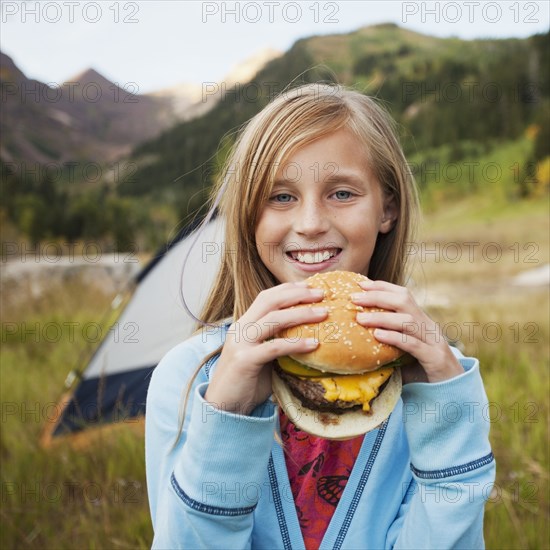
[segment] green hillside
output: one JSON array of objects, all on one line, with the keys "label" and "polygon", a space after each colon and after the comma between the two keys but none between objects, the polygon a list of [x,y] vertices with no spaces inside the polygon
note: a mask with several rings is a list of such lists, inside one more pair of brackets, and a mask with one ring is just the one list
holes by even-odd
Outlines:
[{"label": "green hillside", "polygon": [[226,145],[232,142],[234,131],[262,108],[273,94],[282,91],[285,87],[318,80],[337,81],[379,98],[404,128],[403,143],[407,154],[416,155],[422,151],[448,145],[454,160],[465,158],[474,151],[476,155],[485,154],[498,143],[519,138],[530,124],[542,126],[543,112],[549,101],[549,58],[546,36],[536,36],[526,39],[464,41],[454,38],[443,39],[421,35],[389,24],[363,28],[350,34],[313,37],[300,40],[283,56],[269,63],[252,81],[229,90],[214,109],[202,117],[174,127],[159,138],[139,146],[131,157],[140,167],[132,181],[121,184],[120,193],[131,195],[151,194],[177,200],[181,204],[191,202],[191,208],[200,205],[227,148],[218,149],[221,140],[226,135]]}]

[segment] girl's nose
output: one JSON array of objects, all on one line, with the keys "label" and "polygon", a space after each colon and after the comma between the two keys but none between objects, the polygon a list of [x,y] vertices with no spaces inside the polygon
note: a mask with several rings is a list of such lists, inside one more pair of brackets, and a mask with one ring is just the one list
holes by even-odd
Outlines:
[{"label": "girl's nose", "polygon": [[296,217],[294,220],[294,228],[297,234],[299,234],[310,237],[322,234],[328,230],[330,225],[330,221],[323,208],[315,201],[308,202],[304,202],[302,208],[296,209]]}]

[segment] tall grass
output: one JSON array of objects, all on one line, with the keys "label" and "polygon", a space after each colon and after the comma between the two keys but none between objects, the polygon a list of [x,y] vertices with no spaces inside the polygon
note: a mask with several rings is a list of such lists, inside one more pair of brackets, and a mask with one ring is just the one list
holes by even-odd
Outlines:
[{"label": "tall grass", "polygon": [[[3,404],[0,443],[2,498],[0,546],[4,548],[149,548],[152,536],[145,485],[143,435],[126,427],[105,435],[88,448],[75,449],[65,443],[47,451],[39,446],[39,438],[45,418],[61,392],[66,373],[77,364],[82,350],[89,345],[79,327],[100,320],[112,297],[75,279],[45,289],[41,295],[33,298],[31,286],[4,283],[2,290],[2,337],[0,397]],[[548,458],[548,376],[549,306],[547,289],[511,287],[510,277],[535,265],[519,263],[505,255],[498,264],[477,259],[453,263],[431,256],[420,261],[415,277],[418,292],[425,284],[428,310],[447,330],[461,326],[465,353],[479,357],[491,407],[487,411],[492,420],[491,441],[497,461],[497,481],[486,508],[485,532],[488,549],[547,548],[549,539]],[[547,262],[548,220],[542,216],[545,206],[527,202],[509,212],[464,217],[473,204],[460,204],[427,218],[424,240],[461,243],[475,235],[480,242],[499,242],[504,246],[519,239],[539,242],[538,263]],[[66,330],[58,341],[40,331],[47,323],[78,323],[72,337]],[[432,289],[453,299],[447,304],[431,300]],[[496,324],[501,329],[499,338],[493,329]]]},{"label": "tall grass", "polygon": [[[54,412],[66,375],[78,362],[82,351],[91,346],[82,327],[101,318],[108,307],[111,297],[77,279],[49,287],[38,299],[24,299],[32,293],[30,288],[2,288],[2,348],[0,397],[2,402],[2,430],[0,435],[2,519],[0,548],[49,548],[53,549],[96,548],[149,548],[152,537],[145,486],[143,436],[127,426],[98,440],[90,448],[77,449],[65,443],[48,450],[41,448],[39,440],[44,423]],[[72,334],[67,328],[69,323],[75,323]],[[54,330],[55,326],[66,329],[59,333]]]},{"label": "tall grass", "polygon": [[[479,358],[489,403],[485,413],[491,421],[491,442],[497,462],[497,479],[486,508],[485,532],[487,547],[495,549],[549,548],[549,469],[548,436],[549,405],[548,400],[549,378],[548,350],[549,332],[548,310],[550,306],[547,292],[537,291],[509,297],[505,300],[498,296],[481,304],[463,303],[445,316],[464,328],[465,353]],[[470,328],[475,340],[471,341],[465,328]]]},{"label": "tall grass", "polygon": [[[548,286],[521,287],[513,283],[518,273],[542,266],[550,261],[548,206],[547,200],[518,202],[514,204],[500,204],[500,209],[482,197],[471,197],[427,216],[423,238],[428,250],[439,250],[440,254],[418,254],[414,276],[418,295],[425,298],[428,310],[450,339],[458,337],[466,354],[478,357],[489,401],[486,413],[491,422],[490,438],[497,463],[497,479],[486,507],[485,526],[486,546],[491,549],[550,548],[549,477],[549,376],[550,308]],[[490,243],[491,254],[483,255],[483,248]],[[461,261],[454,261],[458,250],[462,251]],[[452,298],[449,302],[441,304],[441,296]],[[496,262],[495,250],[501,250],[502,254]],[[447,258],[442,250],[450,243]]]}]

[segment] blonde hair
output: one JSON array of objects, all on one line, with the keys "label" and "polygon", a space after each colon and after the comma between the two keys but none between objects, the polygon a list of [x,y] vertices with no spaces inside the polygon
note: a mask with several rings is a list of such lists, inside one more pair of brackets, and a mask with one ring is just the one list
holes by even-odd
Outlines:
[{"label": "blonde hair", "polygon": [[201,321],[208,323],[215,323],[227,318],[239,319],[261,291],[278,283],[259,258],[255,240],[255,233],[258,217],[271,192],[277,170],[296,149],[318,138],[345,127],[355,134],[364,146],[370,169],[380,184],[383,192],[394,198],[398,214],[396,223],[388,234],[379,234],[367,276],[372,279],[381,279],[398,284],[404,284],[407,271],[407,244],[412,240],[418,212],[418,198],[415,184],[395,132],[395,122],[372,98],[338,85],[309,84],[283,92],[248,123],[241,132],[227,161],[214,195],[220,196],[219,212],[225,222],[225,245],[219,272],[201,315]]}]

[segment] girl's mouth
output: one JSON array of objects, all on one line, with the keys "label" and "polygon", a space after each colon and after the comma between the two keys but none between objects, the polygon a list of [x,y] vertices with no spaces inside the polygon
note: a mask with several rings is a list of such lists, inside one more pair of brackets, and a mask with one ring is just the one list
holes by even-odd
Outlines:
[{"label": "girl's mouth", "polygon": [[318,249],[313,251],[301,250],[290,251],[286,253],[288,257],[295,261],[305,264],[320,264],[328,262],[338,255],[339,255],[342,250],[341,248],[328,248],[326,249]]}]

